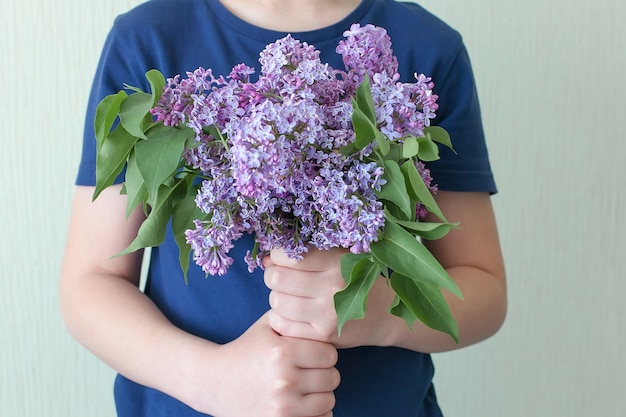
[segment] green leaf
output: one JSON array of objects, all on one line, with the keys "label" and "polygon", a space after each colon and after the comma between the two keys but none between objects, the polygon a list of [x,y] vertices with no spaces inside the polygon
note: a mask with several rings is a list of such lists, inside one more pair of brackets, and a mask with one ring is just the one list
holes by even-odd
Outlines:
[{"label": "green leaf", "polygon": [[362,257],[352,268],[348,277],[344,276],[344,280],[350,280],[345,288],[334,295],[334,300],[338,321],[338,334],[340,335],[344,325],[348,321],[365,317],[365,312],[368,294],[376,279],[380,276],[381,272],[380,266],[366,257]]},{"label": "green leaf", "polygon": [[152,95],[139,91],[131,94],[121,104],[119,114],[120,122],[130,134],[138,138],[145,139],[145,131],[152,118],[149,112],[152,107]]},{"label": "green leaf", "polygon": [[439,149],[435,142],[432,141],[428,133],[423,137],[416,138],[419,144],[419,151],[417,154],[419,160],[427,162],[436,160],[440,159],[439,154]]},{"label": "green leaf", "polygon": [[[401,274],[395,273],[391,276],[390,282],[393,289],[407,308],[422,322],[431,328],[445,333],[449,335],[458,343],[458,325],[451,313],[448,305],[439,288],[429,284],[418,282]],[[406,316],[406,311],[399,311],[404,315],[399,317]],[[407,324],[411,325],[408,320]]]},{"label": "green leaf", "polygon": [[452,229],[458,227],[459,222],[451,223],[441,223],[433,222],[413,221],[401,220],[396,217],[385,207],[385,217],[395,223],[403,227],[412,231],[414,235],[430,240],[437,240],[444,236]]},{"label": "green leaf", "polygon": [[186,241],[185,231],[189,229],[195,229],[193,220],[203,220],[207,218],[208,214],[202,212],[195,203],[195,199],[199,185],[190,184],[190,177],[183,179],[186,183],[185,188],[186,188],[184,197],[179,200],[173,207],[172,214],[172,226],[173,234],[179,249],[179,260],[185,281],[187,283],[187,277],[190,261],[191,246]]},{"label": "green leaf", "polygon": [[429,134],[431,139],[432,140],[438,143],[440,143],[454,151],[450,137],[447,131],[443,128],[439,126],[430,126],[425,128],[424,129],[424,134]]},{"label": "green leaf", "polygon": [[141,203],[144,207],[145,212],[147,215],[147,206],[148,192],[145,183],[137,165],[137,160],[134,151],[129,157],[126,169],[124,185],[128,200],[127,203],[126,216],[128,218],[134,209]]},{"label": "green leaf", "polygon": [[411,221],[416,218],[417,210],[417,206],[415,203],[410,206],[415,209],[411,211],[411,216],[407,217],[394,203],[386,202],[384,206],[385,213],[388,213],[391,219],[406,219],[403,221]]},{"label": "green leaf", "polygon": [[352,272],[356,264],[365,258],[369,258],[371,256],[366,253],[354,254],[349,252],[342,255],[340,259],[340,263],[342,276],[347,285],[350,283],[351,277]]},{"label": "green leaf", "polygon": [[412,312],[400,298],[400,297],[396,295],[393,303],[389,311],[394,315],[403,319],[406,323],[408,327],[412,329],[413,325],[417,319],[416,315]]},{"label": "green leaf", "polygon": [[420,241],[400,226],[387,219],[381,241],[371,243],[371,252],[375,259],[393,270],[414,280],[444,288],[461,299],[462,295],[456,284],[437,260]]},{"label": "green leaf", "polygon": [[358,149],[363,149],[374,140],[376,141],[381,153],[385,155],[389,152],[390,146],[390,142],[380,131],[377,127],[376,113],[370,86],[369,77],[367,74],[363,81],[359,86],[357,90],[356,96],[352,101],[353,110],[352,119],[353,126],[355,133],[355,144]]},{"label": "green leaf", "polygon": [[173,206],[181,200],[185,196],[187,191],[186,182],[183,180],[178,179],[170,186],[166,185],[162,185],[159,189],[155,203],[151,208],[151,213],[154,211],[160,212],[162,211],[168,214],[168,218],[171,218]]},{"label": "green leaf", "polygon": [[411,158],[417,155],[420,148],[417,138],[414,136],[409,136],[404,138],[402,148],[402,158]]},{"label": "green leaf", "polygon": [[158,194],[155,206],[151,208],[150,212],[139,228],[137,236],[128,247],[118,254],[119,256],[134,252],[141,249],[149,247],[154,247],[159,245],[164,241],[168,222],[171,216],[171,201],[168,197],[175,191],[175,187],[169,187],[163,186],[163,192]]},{"label": "green leaf", "polygon": [[347,157],[354,154],[360,150],[356,145],[354,142],[352,142],[343,147],[339,150],[340,154]]},{"label": "green leaf", "polygon": [[363,113],[372,125],[376,126],[376,113],[372,95],[371,90],[371,86],[369,77],[366,73],[362,82],[357,89],[356,96],[356,103],[358,107]]},{"label": "green leaf", "polygon": [[174,176],[178,168],[184,148],[185,142],[189,136],[194,134],[192,130],[187,128],[179,129],[161,124],[157,124],[147,131],[148,140],[139,141],[135,147],[138,168],[141,173],[146,185],[149,195],[149,202],[152,203],[152,199],[161,185]]},{"label": "green leaf", "polygon": [[145,75],[150,85],[151,89],[151,96],[152,98],[151,103],[151,107],[153,107],[160,97],[163,89],[166,83],[164,76],[157,70],[153,69],[148,71]]},{"label": "green leaf", "polygon": [[446,218],[437,204],[431,192],[426,185],[423,179],[417,170],[417,169],[413,160],[407,160],[400,168],[408,185],[406,188],[410,197],[414,200],[424,205],[428,211],[437,216],[438,218],[447,223]]},{"label": "green leaf", "polygon": [[374,127],[374,137],[376,141],[382,155],[386,155],[389,153],[390,149],[390,142],[380,131],[377,127]]},{"label": "green leaf", "polygon": [[384,175],[381,177],[387,181],[376,194],[379,199],[388,201],[394,204],[405,214],[406,218],[410,218],[412,210],[411,209],[411,200],[407,192],[407,188],[404,176],[397,163],[392,160],[384,160]]},{"label": "green leaf", "polygon": [[97,106],[94,121],[94,127],[97,143],[97,150],[99,150],[110,132],[114,122],[118,115],[121,103],[128,97],[127,93],[122,90],[115,94],[112,94],[104,98]]},{"label": "green leaf", "polygon": [[124,83],[123,85],[125,90],[130,90],[136,93],[142,93],[144,92],[141,88],[129,85],[129,84]]},{"label": "green leaf", "polygon": [[100,193],[114,182],[117,177],[122,171],[126,163],[127,159],[137,140],[138,139],[131,135],[119,124],[113,131],[109,133],[107,139],[97,151],[96,160],[96,185],[93,197],[94,201]]},{"label": "green leaf", "polygon": [[375,138],[375,127],[364,112],[356,105],[356,101],[353,100],[353,107],[352,122],[355,133],[355,146],[360,150],[364,148],[372,142]]},{"label": "green leaf", "polygon": [[390,148],[388,153],[377,157],[381,160],[392,160],[398,163],[402,159],[403,145],[397,142],[389,142]]}]

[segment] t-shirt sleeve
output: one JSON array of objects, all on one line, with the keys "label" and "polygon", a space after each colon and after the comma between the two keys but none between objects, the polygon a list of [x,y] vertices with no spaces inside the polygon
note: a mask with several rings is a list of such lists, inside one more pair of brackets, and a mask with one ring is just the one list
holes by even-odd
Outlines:
[{"label": "t-shirt sleeve", "polygon": [[[124,37],[120,35],[120,25],[116,22],[107,37],[97,66],[88,100],[84,124],[82,154],[78,171],[75,181],[76,185],[94,186],[96,182],[96,144],[94,124],[94,119],[99,102],[108,95],[113,94],[124,88],[124,83],[144,89],[146,84],[144,74],[135,63],[136,58],[130,59],[128,57],[136,57],[138,52],[130,48]],[[123,173],[114,182],[119,183],[123,182]]]},{"label": "t-shirt sleeve", "polygon": [[454,151],[449,150],[446,146],[440,146],[440,153],[441,159],[428,164],[432,177],[440,190],[452,191],[497,193],[497,189],[489,160],[478,97],[473,73],[469,57],[465,45],[460,40],[458,50],[452,60],[451,65],[434,79],[435,87],[434,92],[439,96],[438,100],[439,108],[433,124],[441,126],[447,130],[450,136]]}]

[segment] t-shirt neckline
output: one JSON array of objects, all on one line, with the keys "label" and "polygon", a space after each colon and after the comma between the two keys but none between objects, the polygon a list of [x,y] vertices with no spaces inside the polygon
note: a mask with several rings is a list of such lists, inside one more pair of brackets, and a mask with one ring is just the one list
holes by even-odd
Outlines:
[{"label": "t-shirt neckline", "polygon": [[342,36],[344,31],[348,30],[352,24],[363,20],[366,15],[372,11],[372,7],[375,0],[361,0],[361,2],[353,11],[340,21],[325,27],[311,31],[297,32],[282,32],[258,27],[241,19],[228,10],[219,0],[205,0],[208,6],[224,25],[235,31],[241,36],[270,43],[289,34],[302,41],[309,42],[322,42],[328,40],[335,39]]}]

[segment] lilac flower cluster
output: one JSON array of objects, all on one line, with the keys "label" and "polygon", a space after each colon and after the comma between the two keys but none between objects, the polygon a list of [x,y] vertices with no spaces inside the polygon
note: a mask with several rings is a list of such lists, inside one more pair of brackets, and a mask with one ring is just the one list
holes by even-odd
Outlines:
[{"label": "lilac flower cluster", "polygon": [[[151,113],[166,125],[190,127],[195,133],[195,146],[185,151],[184,158],[189,166],[200,171],[204,180],[195,200],[198,207],[210,216],[205,220],[195,222],[196,229],[187,231],[186,237],[194,252],[195,260],[207,274],[223,275],[234,261],[228,255],[234,241],[246,233],[254,233],[258,248],[245,257],[251,271],[261,264],[262,257],[274,247],[283,247],[291,257],[300,258],[310,246],[322,249],[341,247],[355,253],[368,252],[371,243],[377,241],[384,225],[384,209],[375,194],[384,184],[383,169],[368,159],[371,147],[347,157],[338,151],[354,141],[351,98],[366,74],[370,77],[379,127],[390,140],[397,140],[409,134],[422,135],[437,107],[430,79],[420,75],[415,83],[398,83],[398,65],[385,29],[355,24],[343,34],[347,37],[336,48],[343,58],[345,70],[336,70],[321,62],[318,50],[289,36],[270,44],[260,53],[261,74],[255,82],[250,79],[255,70],[243,64],[235,66],[227,77],[215,77],[210,69],[199,68],[182,79],[178,76],[169,79],[160,99]],[[430,177],[426,167],[418,166],[420,172],[430,186]]]}]

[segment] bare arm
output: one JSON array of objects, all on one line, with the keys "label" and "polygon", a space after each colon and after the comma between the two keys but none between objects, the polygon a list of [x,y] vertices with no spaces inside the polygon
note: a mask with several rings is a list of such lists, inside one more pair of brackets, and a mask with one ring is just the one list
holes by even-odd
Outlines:
[{"label": "bare arm", "polygon": [[[187,350],[211,350],[212,347],[179,330],[170,324],[152,302],[139,291],[138,285],[142,253],[137,253],[115,258],[110,258],[126,247],[133,239],[144,217],[140,211],[133,214],[127,222],[124,218],[126,199],[119,195],[120,186],[115,186],[104,191],[95,202],[91,202],[92,187],[77,187],[73,203],[70,226],[61,276],[60,291],[61,311],[67,327],[74,337],[97,356],[113,368],[139,383],[182,396],[169,383],[169,376],[193,367],[175,365],[168,369],[168,364],[183,364],[196,354]],[[163,357],[173,358],[163,362]]]},{"label": "bare arm", "polygon": [[138,288],[141,259],[140,253],[114,258],[110,257],[127,246],[135,236],[143,217],[140,212],[134,213],[129,220],[125,220],[125,197],[119,195],[120,186],[108,188],[93,204],[91,200],[92,187],[80,187],[76,190],[60,284],[61,311],[67,327],[76,339],[114,369],[136,382],[163,391],[200,411],[222,417],[246,415],[297,417],[328,416],[334,404],[333,389],[338,385],[339,377],[334,365],[337,358],[335,349],[330,344],[279,337],[263,317],[238,339],[226,345],[217,345],[189,334],[172,325]]},{"label": "bare arm", "polygon": [[466,193],[440,192],[437,197],[437,202],[450,221],[461,221],[460,229],[452,231],[442,239],[424,242],[458,285],[464,297],[463,301],[452,295],[446,297],[453,314],[459,325],[459,346],[446,335],[417,326],[414,334],[408,333],[400,334],[396,345],[432,352],[449,350],[469,345],[485,339],[496,333],[504,321],[507,305],[505,271],[494,214],[489,195],[481,193]]},{"label": "bare arm", "polygon": [[439,205],[450,221],[461,221],[461,229],[453,231],[440,240],[425,242],[460,288],[464,296],[463,302],[453,295],[445,294],[453,314],[459,325],[460,341],[457,345],[449,336],[430,329],[418,322],[411,331],[404,321],[388,313],[394,294],[381,277],[375,285],[368,300],[366,317],[362,320],[348,322],[338,339],[336,333],[336,323],[332,295],[345,285],[340,276],[339,259],[341,251],[312,251],[301,263],[294,262],[279,252],[272,252],[272,259],[267,261],[266,282],[273,291],[270,297],[272,308],[270,312],[270,324],[281,334],[331,341],[338,347],[348,347],[364,345],[396,346],[423,352],[435,352],[455,349],[478,342],[494,334],[502,324],[506,313],[506,293],[505,274],[494,215],[488,194],[474,193],[440,192],[436,197]]}]

